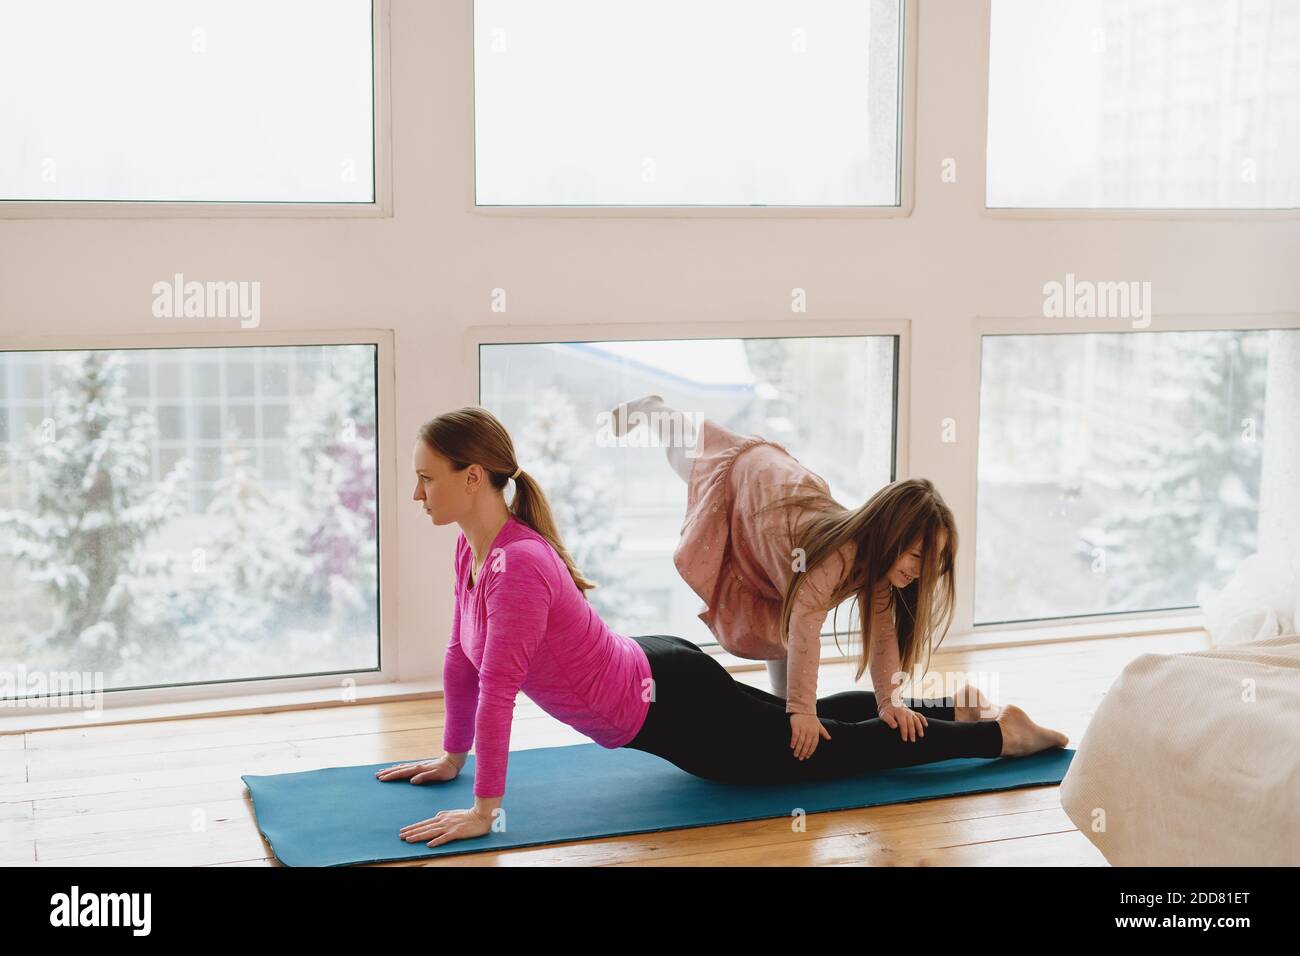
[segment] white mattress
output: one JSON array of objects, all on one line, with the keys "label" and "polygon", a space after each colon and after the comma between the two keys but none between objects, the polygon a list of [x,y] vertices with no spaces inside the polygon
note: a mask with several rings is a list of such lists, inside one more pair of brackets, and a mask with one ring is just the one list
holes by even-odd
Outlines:
[{"label": "white mattress", "polygon": [[1103,698],[1060,787],[1061,807],[1113,866],[1165,865],[1300,865],[1300,635],[1292,634],[1232,646],[1185,654],[1143,654],[1127,665]]}]

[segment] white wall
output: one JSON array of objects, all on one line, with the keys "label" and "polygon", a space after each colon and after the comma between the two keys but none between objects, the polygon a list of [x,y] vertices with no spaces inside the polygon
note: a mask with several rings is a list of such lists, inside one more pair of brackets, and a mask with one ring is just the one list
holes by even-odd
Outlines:
[{"label": "white wall", "polygon": [[[403,677],[436,674],[450,621],[453,526],[433,529],[410,499],[409,449],[419,423],[440,411],[476,400],[472,368],[466,367],[462,335],[472,325],[745,321],[775,333],[799,331],[801,322],[788,311],[791,287],[808,290],[808,321],[904,318],[912,320],[909,472],[932,477],[963,523],[962,563],[972,563],[978,341],[972,325],[976,316],[1026,317],[1026,328],[1055,321],[1041,317],[1043,283],[1071,272],[1082,278],[1151,280],[1158,329],[1162,316],[1256,313],[1300,313],[1300,219],[1282,216],[1207,219],[995,218],[982,213],[987,0],[923,0],[920,7],[914,207],[911,217],[803,219],[757,215],[714,219],[507,217],[472,212],[471,0],[393,0],[391,12],[392,218],[312,220],[0,220],[0,335],[175,332],[179,321],[152,318],[150,286],[178,271],[190,278],[261,281],[263,331],[381,327],[394,329],[398,448],[394,461],[382,463],[398,472],[398,568],[386,570],[385,582],[398,588]],[[489,295],[496,286],[508,290],[509,313],[491,313]],[[940,163],[950,156],[958,163],[957,183],[941,182]],[[958,443],[941,443],[940,421],[957,419]],[[188,320],[203,330],[235,328],[236,322]],[[969,588],[962,601],[969,622]]]}]

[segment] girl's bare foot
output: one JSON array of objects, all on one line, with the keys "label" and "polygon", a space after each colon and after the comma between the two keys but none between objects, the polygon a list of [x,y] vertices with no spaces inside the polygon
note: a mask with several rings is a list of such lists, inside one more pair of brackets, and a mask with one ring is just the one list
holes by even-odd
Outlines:
[{"label": "girl's bare foot", "polygon": [[999,710],[993,706],[986,695],[976,687],[968,684],[962,684],[954,691],[955,707],[955,720],[969,722],[995,719]]},{"label": "girl's bare foot", "polygon": [[1001,728],[1003,743],[1001,756],[1013,757],[1024,756],[1055,747],[1064,747],[1068,742],[1068,738],[1060,732],[1043,727],[1033,722],[1021,708],[1009,704],[1003,706],[995,719]]},{"label": "girl's bare foot", "polygon": [[640,419],[629,421],[631,415],[635,412],[645,413],[664,403],[662,396],[651,394],[633,401],[622,403],[611,410],[613,434],[617,437],[621,437],[638,424],[640,424]]}]

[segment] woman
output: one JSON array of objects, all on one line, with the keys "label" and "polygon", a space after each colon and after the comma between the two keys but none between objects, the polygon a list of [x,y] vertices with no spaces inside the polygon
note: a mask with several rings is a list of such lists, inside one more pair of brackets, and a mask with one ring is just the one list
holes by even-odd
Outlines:
[{"label": "woman", "polygon": [[[731,782],[789,782],[817,780],[959,757],[1019,756],[1066,743],[1063,736],[1035,725],[1021,710],[1007,705],[994,721],[958,721],[953,706],[917,707],[929,720],[928,733],[906,742],[877,717],[872,694],[846,691],[817,702],[831,736],[810,759],[798,760],[786,745],[784,705],[779,698],[734,680],[714,659],[689,642],[670,636],[627,637],[611,632],[584,597],[593,584],[582,576],[560,541],[544,493],[516,462],[511,438],[496,417],[482,408],[468,407],[436,417],[422,427],[412,455],[417,478],[414,496],[436,526],[457,522],[456,603],[444,670],[444,755],[429,761],[396,765],[376,772],[381,781],[441,782],[456,777],[474,745],[476,757],[473,808],[445,811],[398,831],[405,841],[425,840],[430,846],[489,833],[504,794],[511,720],[516,694],[521,690],[548,713],[609,748],[624,746],[659,755],[694,775]],[[517,486],[509,507],[502,490],[512,478]]]},{"label": "woman", "polygon": [[[682,577],[707,604],[700,616],[723,648],[737,657],[766,660],[774,695],[786,699],[792,746],[799,757],[809,756],[828,734],[818,715],[816,696],[822,632],[828,613],[849,598],[855,598],[863,631],[855,681],[870,667],[879,718],[910,740],[927,724],[925,714],[903,704],[897,693],[904,675],[912,673],[924,647],[928,669],[931,633],[950,622],[954,596],[952,574],[957,538],[953,514],[927,479],[901,480],[882,488],[858,509],[848,510],[832,499],[828,485],[776,443],[757,436],[742,436],[707,418],[694,430],[688,416],[665,405],[661,396],[650,395],[612,410],[613,433],[623,435],[645,422],[667,448],[669,464],[688,485],[687,513],[673,561]],[[996,712],[973,686],[957,694],[958,715],[991,719]]]}]

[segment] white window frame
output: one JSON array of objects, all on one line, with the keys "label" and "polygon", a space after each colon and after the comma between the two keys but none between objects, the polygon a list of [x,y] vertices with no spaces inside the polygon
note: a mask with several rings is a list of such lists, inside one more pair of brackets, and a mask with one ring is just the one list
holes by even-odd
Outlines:
[{"label": "white window frame", "polygon": [[389,218],[393,217],[391,155],[390,55],[390,0],[372,0],[373,127],[374,197],[373,202],[252,202],[101,200],[96,201],[20,200],[0,200],[0,220],[15,219],[242,219]]},{"label": "white window frame", "polygon": [[[400,659],[408,654],[413,660],[426,652],[424,634],[399,634],[397,612],[398,553],[396,503],[398,464],[395,417],[394,343],[392,329],[353,329],[348,330],[261,332],[251,335],[242,331],[190,333],[16,337],[0,338],[0,351],[49,350],[87,351],[138,348],[248,347],[359,344],[377,345],[377,402],[379,613],[379,669],[291,677],[249,678],[174,686],[103,691],[102,714],[93,718],[90,711],[40,700],[0,703],[0,733],[63,726],[80,726],[181,714],[256,712],[298,706],[306,702],[343,704],[368,698],[387,699],[416,696],[424,684],[413,683],[395,691]],[[274,706],[258,705],[259,698],[272,699]],[[67,670],[78,670],[74,661]]]},{"label": "white window frame", "polygon": [[817,206],[795,205],[766,206],[662,205],[649,206],[621,205],[614,206],[478,205],[476,201],[476,177],[477,173],[475,120],[476,112],[473,67],[475,53],[474,36],[474,0],[461,0],[467,11],[471,69],[470,142],[472,158],[467,170],[465,212],[476,215],[512,218],[673,219],[728,218],[753,219],[784,218],[805,219],[877,219],[908,218],[912,213],[914,200],[916,121],[916,71],[918,44],[918,0],[902,0],[899,82],[903,85],[900,101],[898,171],[899,204],[891,206]]}]

